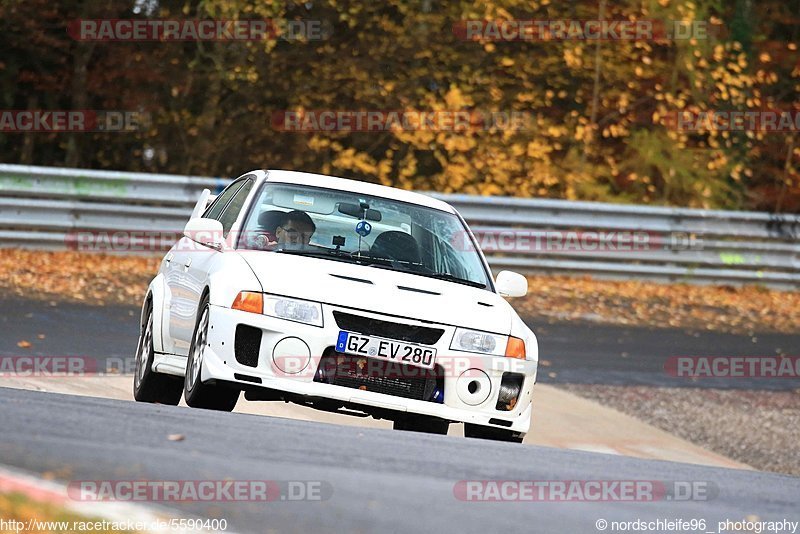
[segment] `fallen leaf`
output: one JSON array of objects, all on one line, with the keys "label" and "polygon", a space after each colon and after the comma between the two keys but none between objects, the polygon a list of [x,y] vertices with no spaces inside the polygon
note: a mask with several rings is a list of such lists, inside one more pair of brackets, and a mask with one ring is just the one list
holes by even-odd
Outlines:
[{"label": "fallen leaf", "polygon": [[26,340],[22,340],[18,342],[17,341],[17,346],[21,348],[29,348],[33,345],[28,341]]},{"label": "fallen leaf", "polygon": [[167,436],[167,437],[169,441],[183,441],[186,437],[182,434],[171,434]]}]

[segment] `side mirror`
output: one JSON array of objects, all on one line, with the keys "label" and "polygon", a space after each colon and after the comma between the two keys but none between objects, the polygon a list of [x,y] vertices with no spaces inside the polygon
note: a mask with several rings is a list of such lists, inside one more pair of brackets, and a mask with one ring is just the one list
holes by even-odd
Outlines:
[{"label": "side mirror", "polygon": [[224,242],[223,229],[221,222],[214,219],[198,217],[189,220],[184,229],[184,236],[202,245],[219,250],[221,249]]},{"label": "side mirror", "polygon": [[497,276],[495,284],[497,292],[504,297],[521,297],[526,295],[528,291],[528,281],[524,276],[518,273],[510,271],[501,271]]},{"label": "side mirror", "polygon": [[193,210],[192,214],[190,218],[195,218],[200,217],[205,211],[210,202],[213,198],[209,189],[204,189],[201,193],[200,197],[197,202]]}]

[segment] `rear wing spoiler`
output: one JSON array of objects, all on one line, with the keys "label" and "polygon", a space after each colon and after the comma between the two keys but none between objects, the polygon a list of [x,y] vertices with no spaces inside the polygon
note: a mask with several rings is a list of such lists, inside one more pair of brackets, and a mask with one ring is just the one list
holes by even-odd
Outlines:
[{"label": "rear wing spoiler", "polygon": [[201,193],[200,197],[197,202],[193,210],[190,219],[201,217],[209,205],[216,199],[216,195],[212,195],[209,189],[205,188]]}]

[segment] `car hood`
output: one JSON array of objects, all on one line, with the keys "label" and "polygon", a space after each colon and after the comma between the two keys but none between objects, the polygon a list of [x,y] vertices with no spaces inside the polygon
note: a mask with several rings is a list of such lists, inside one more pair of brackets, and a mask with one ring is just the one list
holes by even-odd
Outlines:
[{"label": "car hood", "polygon": [[423,321],[477,329],[505,335],[510,333],[513,309],[503,298],[493,292],[460,284],[384,269],[330,260],[267,252],[238,251],[253,270],[266,292]]}]

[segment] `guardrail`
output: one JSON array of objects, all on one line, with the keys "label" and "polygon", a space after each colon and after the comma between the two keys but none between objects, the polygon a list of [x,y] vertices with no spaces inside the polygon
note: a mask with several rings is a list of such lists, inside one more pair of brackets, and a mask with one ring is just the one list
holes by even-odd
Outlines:
[{"label": "guardrail", "polygon": [[[783,288],[800,288],[800,215],[638,206],[591,202],[459,195],[429,194],[453,204],[470,224],[494,269],[509,268],[525,272],[551,272],[621,278],[642,278],[699,283],[756,283]],[[35,247],[52,249],[67,248],[67,236],[80,231],[139,231],[180,232],[203,188],[219,192],[230,180],[202,177],[53,168],[0,164],[0,246]],[[622,234],[641,238],[637,246],[624,249],[600,246],[611,234],[613,242]]]}]

